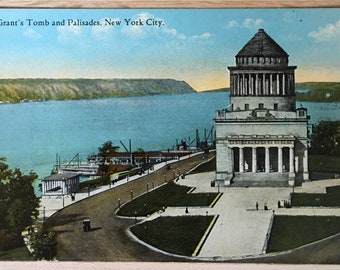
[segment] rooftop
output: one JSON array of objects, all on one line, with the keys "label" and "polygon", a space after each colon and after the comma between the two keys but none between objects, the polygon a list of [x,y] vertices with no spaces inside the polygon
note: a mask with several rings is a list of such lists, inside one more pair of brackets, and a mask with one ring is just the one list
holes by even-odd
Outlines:
[{"label": "rooftop", "polygon": [[259,29],[252,39],[249,40],[246,44],[239,52],[236,56],[237,57],[253,56],[274,57],[286,57],[290,56],[281,48],[281,46],[276,43],[263,29]]}]

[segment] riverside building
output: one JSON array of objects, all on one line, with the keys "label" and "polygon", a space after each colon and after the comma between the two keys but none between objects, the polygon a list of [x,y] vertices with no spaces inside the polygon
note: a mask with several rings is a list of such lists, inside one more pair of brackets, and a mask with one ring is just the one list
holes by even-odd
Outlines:
[{"label": "riverside building", "polygon": [[230,80],[230,105],[225,109],[216,111],[214,121],[216,133],[216,172],[215,185],[222,186],[228,185],[251,186],[293,186],[309,179],[308,166],[308,117],[306,108],[296,108],[295,87],[295,72],[296,66],[289,66],[289,56],[263,29],[259,29],[252,39],[242,48],[236,56],[236,66],[229,66]]}]

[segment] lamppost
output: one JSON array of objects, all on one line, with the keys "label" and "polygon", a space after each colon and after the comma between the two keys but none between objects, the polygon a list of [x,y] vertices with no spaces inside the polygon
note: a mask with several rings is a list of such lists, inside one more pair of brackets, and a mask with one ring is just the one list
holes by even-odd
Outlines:
[{"label": "lamppost", "polygon": [[118,199],[118,207],[120,210],[121,206],[121,202],[119,197]]},{"label": "lamppost", "polygon": [[135,225],[137,222],[137,212],[135,210]]},{"label": "lamppost", "polygon": [[133,200],[133,189],[130,190],[131,200]]},{"label": "lamppost", "polygon": [[43,208],[43,219],[44,221],[46,217],[45,212],[45,205]]}]

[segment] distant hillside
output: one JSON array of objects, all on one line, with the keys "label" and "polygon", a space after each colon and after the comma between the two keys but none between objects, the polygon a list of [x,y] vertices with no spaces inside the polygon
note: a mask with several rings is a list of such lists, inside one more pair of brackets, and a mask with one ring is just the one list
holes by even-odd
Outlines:
[{"label": "distant hillside", "polygon": [[92,99],[96,98],[119,97],[138,96],[164,94],[178,94],[195,92],[195,90],[184,81],[178,81],[171,79],[0,79],[0,101],[15,103],[25,101],[54,100]]},{"label": "distant hillside", "polygon": [[[303,83],[296,83],[296,97],[297,101],[316,102],[340,102],[340,82],[305,82]],[[226,92],[230,90],[229,88],[221,88],[203,92],[219,92],[224,91]]]},{"label": "distant hillside", "polygon": [[201,91],[201,93],[210,92],[229,92],[230,90],[230,88],[217,88],[219,89],[214,89]]},{"label": "distant hillside", "polygon": [[[304,83],[296,83],[296,97],[298,101],[317,102],[340,102],[340,82],[306,82]],[[301,90],[303,91],[298,91]]]}]

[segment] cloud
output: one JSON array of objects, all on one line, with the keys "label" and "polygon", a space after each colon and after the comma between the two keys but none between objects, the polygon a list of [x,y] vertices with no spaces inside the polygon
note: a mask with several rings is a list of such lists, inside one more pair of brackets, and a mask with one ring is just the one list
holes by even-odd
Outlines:
[{"label": "cloud", "polygon": [[23,33],[24,37],[26,37],[36,39],[40,38],[41,36],[40,34],[31,28],[26,29]]},{"label": "cloud", "polygon": [[75,26],[71,25],[73,26],[58,26],[57,28],[58,36],[58,40],[61,41],[65,41],[69,39],[70,37],[79,36],[80,36],[81,32],[81,30],[80,26]]},{"label": "cloud", "polygon": [[264,22],[264,20],[260,18],[256,19],[250,18],[245,18],[242,23],[237,22],[239,21],[234,20],[228,21],[225,27],[227,29],[237,28],[241,27],[246,28],[257,28],[261,26]]},{"label": "cloud", "polygon": [[104,18],[100,20],[100,25],[96,25],[92,27],[91,32],[95,37],[97,39],[102,40],[106,39],[110,37],[114,28],[120,26],[113,26],[107,23],[104,22],[107,20],[108,20],[111,22],[121,22],[121,20],[117,18],[113,19],[108,18]]},{"label": "cloud", "polygon": [[264,22],[264,20],[260,18],[258,19],[246,18],[243,22],[243,26],[246,28],[257,28],[261,26]]},{"label": "cloud", "polygon": [[340,20],[339,20],[334,24],[327,24],[327,25],[323,27],[319,27],[318,30],[313,31],[308,34],[308,36],[312,38],[317,42],[329,41],[340,38]]},{"label": "cloud", "polygon": [[204,40],[208,39],[212,36],[211,33],[207,32],[204,33],[200,35],[194,35],[190,37],[190,39],[197,40]]},{"label": "cloud", "polygon": [[239,27],[239,23],[235,20],[231,20],[230,22],[229,20],[226,26],[226,28],[230,29],[231,28]]},{"label": "cloud", "polygon": [[[128,36],[136,38],[145,38],[147,35],[156,33],[163,36],[183,41],[184,40],[205,40],[209,39],[212,35],[207,32],[200,34],[190,36],[186,36],[185,34],[178,32],[178,30],[174,28],[169,27],[166,23],[164,19],[158,18],[147,12],[143,13],[140,13],[130,19],[124,19],[123,25],[128,24],[122,28],[122,33]],[[148,26],[144,23],[149,19],[151,19],[154,21],[161,21],[163,25],[159,26],[158,25],[152,26]],[[142,22],[145,24],[141,25],[132,23],[130,22]]]},{"label": "cloud", "polygon": [[[138,38],[144,38],[149,30],[151,29],[146,27],[145,27],[144,23],[147,19],[155,17],[150,14],[151,13],[146,12],[144,13],[140,13],[133,17],[124,19],[124,23],[125,25],[122,30],[122,33],[128,36]],[[142,26],[140,23],[141,21],[143,24]]]}]

